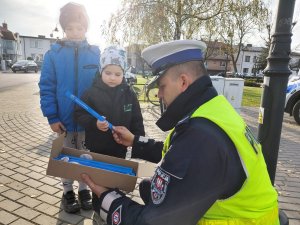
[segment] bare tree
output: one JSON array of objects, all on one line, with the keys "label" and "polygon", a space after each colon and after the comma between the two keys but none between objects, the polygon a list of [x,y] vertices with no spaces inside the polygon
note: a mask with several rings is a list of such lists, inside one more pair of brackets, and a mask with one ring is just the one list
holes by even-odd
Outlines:
[{"label": "bare tree", "polygon": [[110,37],[109,40],[114,40],[118,32],[122,33],[122,41],[129,43],[135,42],[138,40],[150,44],[163,41],[174,40],[182,38],[194,38],[199,36],[199,32],[202,26],[203,22],[212,18],[219,14],[223,10],[224,2],[226,0],[213,0],[209,1],[205,0],[129,0],[123,0],[121,9],[113,15],[108,23],[106,29],[110,31],[105,33]]},{"label": "bare tree", "polygon": [[221,14],[216,17],[216,23],[217,31],[221,38],[221,40],[227,45],[224,45],[224,50],[230,57],[232,61],[234,69],[234,72],[237,72],[237,68],[236,64],[240,53],[243,47],[243,43],[247,37],[255,35],[259,32],[266,28],[269,9],[263,0],[227,0],[226,5],[227,9]]}]

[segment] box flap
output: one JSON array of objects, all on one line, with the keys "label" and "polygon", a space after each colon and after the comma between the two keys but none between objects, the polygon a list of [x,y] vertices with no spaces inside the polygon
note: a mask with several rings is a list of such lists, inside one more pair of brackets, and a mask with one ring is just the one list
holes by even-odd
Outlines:
[{"label": "box flap", "polygon": [[157,164],[156,164],[149,162],[140,162],[138,167],[137,176],[140,177],[152,177],[154,174],[157,167]]},{"label": "box flap", "polygon": [[50,155],[52,158],[56,157],[61,153],[63,146],[65,135],[66,134],[61,134],[60,136],[53,141],[52,146],[51,152]]}]

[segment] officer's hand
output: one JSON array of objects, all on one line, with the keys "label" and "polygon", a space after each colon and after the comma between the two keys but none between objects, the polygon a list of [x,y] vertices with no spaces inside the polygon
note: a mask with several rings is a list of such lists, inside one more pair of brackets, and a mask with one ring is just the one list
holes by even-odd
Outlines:
[{"label": "officer's hand", "polygon": [[101,121],[97,120],[96,124],[98,129],[104,132],[108,130],[109,129],[109,125],[107,121]]},{"label": "officer's hand", "polygon": [[114,126],[113,129],[113,136],[115,141],[119,144],[121,144],[125,146],[132,146],[133,144],[134,138],[134,134],[131,133],[126,127],[122,126]]},{"label": "officer's hand", "polygon": [[57,123],[50,124],[50,126],[53,132],[55,132],[61,134],[65,132],[66,130],[66,129],[62,123],[60,122],[55,122]]},{"label": "officer's hand", "polygon": [[102,193],[108,190],[107,188],[100,186],[95,184],[89,176],[90,175],[85,174],[81,174],[81,177],[84,183],[85,183],[89,186],[93,193],[94,193],[99,197],[100,197]]}]

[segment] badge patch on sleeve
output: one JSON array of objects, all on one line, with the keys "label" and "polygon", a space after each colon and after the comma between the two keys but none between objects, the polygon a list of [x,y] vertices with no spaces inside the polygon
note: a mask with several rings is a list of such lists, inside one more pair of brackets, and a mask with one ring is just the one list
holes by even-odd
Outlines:
[{"label": "badge patch on sleeve", "polygon": [[120,205],[112,214],[112,223],[113,225],[117,225],[121,224],[121,217],[122,205]]},{"label": "badge patch on sleeve", "polygon": [[153,203],[158,205],[158,204],[162,203],[166,196],[167,188],[168,185],[170,181],[170,175],[167,174],[158,167],[154,176],[151,182],[151,196]]}]

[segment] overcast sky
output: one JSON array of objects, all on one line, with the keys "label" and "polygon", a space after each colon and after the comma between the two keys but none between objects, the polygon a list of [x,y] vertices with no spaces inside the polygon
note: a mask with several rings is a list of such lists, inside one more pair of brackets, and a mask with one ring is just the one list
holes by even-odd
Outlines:
[{"label": "overcast sky", "polygon": [[[8,25],[8,29],[14,32],[18,32],[20,35],[27,36],[45,35],[46,37],[50,37],[50,35],[57,24],[60,31],[60,35],[62,36],[62,31],[59,25],[58,19],[59,17],[59,9],[70,0],[0,0],[0,21],[1,25],[5,21]],[[90,26],[87,35],[87,37],[90,43],[100,45],[101,49],[103,49],[105,44],[104,40],[101,38],[100,29],[101,24],[103,24],[104,20],[108,20],[109,16],[120,6],[122,0],[72,0],[75,2],[81,3],[85,5],[90,18]],[[293,30],[294,34],[293,36],[292,49],[297,45],[300,44],[300,22],[299,20]],[[300,19],[300,0],[296,0],[296,3],[294,15],[294,22]],[[272,0],[273,6],[277,5],[277,0]],[[253,44],[254,46],[257,42],[257,38],[256,40]],[[271,7],[275,9],[277,7]],[[250,44],[251,40],[249,40]]]}]

